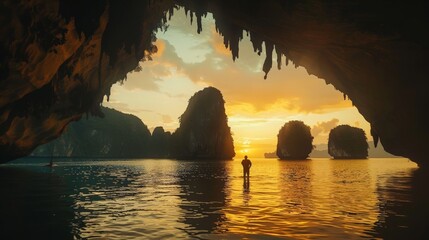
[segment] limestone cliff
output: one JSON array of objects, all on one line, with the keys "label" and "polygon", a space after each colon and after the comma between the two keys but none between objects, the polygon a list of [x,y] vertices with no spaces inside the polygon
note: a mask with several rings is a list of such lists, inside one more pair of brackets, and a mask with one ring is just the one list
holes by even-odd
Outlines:
[{"label": "limestone cliff", "polygon": [[103,118],[95,117],[84,118],[77,122],[71,123],[60,137],[46,144],[40,146],[33,151],[31,156],[44,156],[79,157],[132,158],[140,158],[147,157],[149,153],[151,135],[146,125],[137,117],[129,114],[125,114],[115,110],[102,107],[101,110],[105,116]]},{"label": "limestone cliff", "polygon": [[174,149],[174,155],[180,159],[232,159],[235,155],[232,136],[230,129],[227,123],[227,117],[225,113],[224,102],[221,92],[214,87],[208,87],[194,94],[190,99],[187,108],[180,118],[180,127],[173,133]]},{"label": "limestone cliff", "polygon": [[154,158],[169,158],[171,157],[172,139],[171,133],[169,131],[165,132],[163,127],[157,127],[153,130],[150,142],[150,146],[149,157]]},{"label": "limestone cliff", "polygon": [[157,49],[152,45],[154,30],[160,27],[176,5],[184,6],[189,15],[197,19],[197,31],[201,31],[201,19],[208,12],[213,13],[218,31],[224,38],[224,43],[231,51],[234,59],[239,57],[238,43],[244,34],[249,34],[255,50],[259,53],[265,52],[266,59],[262,67],[267,74],[271,68],[273,51],[277,56],[278,68],[284,63],[304,67],[311,73],[333,85],[351,99],[360,112],[371,125],[374,142],[380,141],[388,152],[410,158],[421,165],[429,165],[426,155],[426,149],[429,144],[429,128],[425,120],[425,110],[429,105],[426,93],[426,58],[428,51],[429,30],[425,26],[429,19],[427,3],[419,2],[414,3],[377,1],[267,0],[248,1],[244,0],[229,1],[219,0],[182,0],[172,1],[130,0],[126,1],[110,0],[79,1],[65,0],[8,0],[0,2],[0,146],[1,162],[25,155],[37,146],[57,137],[68,123],[79,118],[84,112],[100,115],[98,106],[114,82],[124,79],[127,73],[137,67],[140,60],[150,58],[150,53]]},{"label": "limestone cliff", "polygon": [[307,159],[309,155],[313,149],[313,137],[311,134],[311,128],[302,121],[295,120],[291,120],[283,125],[279,131],[277,136],[278,142],[277,140],[276,154],[279,158],[284,160],[289,159]]},{"label": "limestone cliff", "polygon": [[333,158],[340,159],[363,159],[368,157],[368,148],[369,148],[366,135],[363,129],[357,127],[353,127],[349,125],[339,125],[332,129],[329,134],[328,147],[328,152]]}]

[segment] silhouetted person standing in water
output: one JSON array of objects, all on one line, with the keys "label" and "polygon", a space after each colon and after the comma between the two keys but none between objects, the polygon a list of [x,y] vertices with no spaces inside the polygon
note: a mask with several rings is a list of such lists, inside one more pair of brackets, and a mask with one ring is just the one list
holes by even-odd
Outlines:
[{"label": "silhouetted person standing in water", "polygon": [[250,169],[252,165],[251,161],[248,159],[247,154],[242,161],[241,163],[243,167],[243,178],[246,178],[246,174],[248,179],[249,177],[249,175]]}]

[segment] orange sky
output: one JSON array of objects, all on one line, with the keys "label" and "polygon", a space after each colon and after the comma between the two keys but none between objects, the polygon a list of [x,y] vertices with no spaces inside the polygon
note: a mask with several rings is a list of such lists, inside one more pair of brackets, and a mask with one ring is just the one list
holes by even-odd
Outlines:
[{"label": "orange sky", "polygon": [[196,25],[190,25],[183,11],[178,11],[172,18],[167,32],[157,32],[158,53],[153,56],[153,61],[141,63],[143,71],[129,73],[123,85],[115,84],[109,101],[102,105],[138,116],[151,130],[157,126],[162,126],[167,130],[173,131],[179,126],[178,117],[185,111],[189,98],[196,92],[208,86],[217,87],[224,96],[229,123],[232,130],[237,158],[241,158],[245,154],[256,157],[262,157],[264,152],[271,152],[275,150],[278,130],[289,120],[301,120],[311,127],[314,138],[313,144],[327,144],[327,138],[330,129],[341,123],[363,128],[369,138],[369,125],[349,100],[344,100],[342,93],[334,89],[333,85],[326,85],[325,81],[314,76],[310,76],[304,68],[295,68],[292,63],[287,67],[283,65],[281,70],[277,70],[275,61],[266,81],[263,77],[262,65],[265,58],[264,53],[259,56],[253,52],[253,48],[246,34],[240,45],[239,57],[234,63],[231,54],[223,45],[223,38],[215,31],[214,22],[210,14],[203,21],[203,33],[196,34]]}]

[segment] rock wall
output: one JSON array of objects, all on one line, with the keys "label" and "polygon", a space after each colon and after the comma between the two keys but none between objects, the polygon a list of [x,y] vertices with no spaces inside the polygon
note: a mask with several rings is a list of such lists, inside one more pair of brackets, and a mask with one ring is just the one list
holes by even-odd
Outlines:
[{"label": "rock wall", "polygon": [[102,107],[101,110],[105,116],[103,118],[95,117],[91,117],[69,124],[61,136],[53,141],[38,147],[30,154],[31,156],[58,157],[90,157],[113,158],[143,158],[149,156],[151,140],[151,135],[147,127],[138,117],[111,109]]},{"label": "rock wall", "polygon": [[348,125],[340,125],[330,130],[328,144],[328,152],[333,158],[338,159],[363,159],[368,158],[368,148],[369,148],[366,135],[363,129],[355,127]]},{"label": "rock wall", "polygon": [[174,149],[174,157],[181,159],[214,159],[218,160],[231,159],[235,156],[233,141],[230,129],[227,122],[227,117],[225,113],[224,102],[221,92],[217,89],[212,87],[208,87],[196,93],[190,98],[189,103],[185,111],[180,118],[180,127],[173,133]]},{"label": "rock wall", "polygon": [[0,163],[29,154],[34,148],[59,136],[67,124],[80,118],[85,113],[97,116],[102,116],[99,106],[105,95],[109,96],[111,84],[126,78],[126,74],[136,68],[141,60],[149,59],[151,54],[157,50],[152,44],[155,39],[153,32],[160,27],[165,20],[166,11],[172,6],[170,1],[71,1],[67,0],[51,1],[44,0],[18,1],[11,1],[0,2],[0,77]]},{"label": "rock wall", "polygon": [[172,157],[172,137],[171,132],[167,131],[168,132],[164,131],[163,127],[157,127],[153,130],[151,138],[150,145],[149,157],[154,158],[168,158]]}]

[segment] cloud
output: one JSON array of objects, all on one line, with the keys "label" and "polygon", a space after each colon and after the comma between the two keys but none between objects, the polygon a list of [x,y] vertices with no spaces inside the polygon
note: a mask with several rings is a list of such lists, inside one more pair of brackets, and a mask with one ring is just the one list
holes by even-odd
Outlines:
[{"label": "cloud", "polygon": [[[291,63],[288,67],[284,66],[282,70],[277,70],[275,60],[267,81],[263,79],[262,65],[265,58],[264,54],[258,55],[253,51],[253,47],[248,37],[244,33],[244,40],[240,42],[239,58],[234,62],[230,53],[223,44],[223,37],[216,32],[213,19],[209,17],[203,19],[203,32],[198,35],[190,24],[182,10],[180,14],[176,12],[171,21],[169,30],[165,33],[158,33],[157,45],[159,50],[153,57],[153,61],[142,62],[142,72],[129,74],[129,80],[125,82],[124,87],[130,90],[137,89],[160,92],[167,94],[175,94],[167,91],[164,86],[179,78],[189,79],[195,84],[202,87],[207,86],[213,86],[221,90],[227,103],[227,109],[247,104],[252,106],[246,109],[255,112],[259,112],[274,108],[297,113],[319,113],[328,112],[334,109],[351,107],[351,102],[343,99],[342,94],[334,89],[333,85],[326,85],[323,79],[308,75],[307,71],[303,68],[294,69]],[[183,38],[188,41],[177,41]],[[199,53],[197,49],[205,50]],[[186,96],[182,92],[180,96]]]},{"label": "cloud", "polygon": [[228,119],[228,122],[235,123],[233,124],[237,126],[241,125],[245,125],[247,126],[251,125],[255,125],[268,122],[269,120],[270,119],[262,118],[244,118],[236,117],[232,117]]},{"label": "cloud", "polygon": [[[313,112],[323,113],[335,109],[351,107],[351,101],[344,101],[341,93],[335,90],[332,85],[326,85],[324,80],[308,74],[304,68],[294,68],[291,64],[279,71],[276,67],[275,60],[267,80],[262,79],[264,75],[262,68],[265,57],[264,53],[260,56],[254,52],[249,37],[245,36],[240,45],[239,58],[234,62],[230,53],[223,44],[223,38],[215,30],[213,21],[209,16],[204,23],[202,36],[191,36],[204,39],[206,42],[199,42],[187,48],[189,52],[197,46],[204,49],[211,49],[205,51],[201,61],[184,61],[185,53],[178,54],[177,50],[184,46],[171,45],[168,39],[160,40],[166,43],[164,53],[159,59],[153,60],[166,63],[177,70],[176,74],[189,78],[195,83],[215,87],[221,90],[229,107],[236,105],[250,104],[255,112],[264,111],[273,107],[294,112],[302,112],[306,113]],[[189,28],[189,22],[178,23],[173,15],[173,20],[175,28],[184,29]],[[155,78],[163,78],[159,76]]]},{"label": "cloud", "polygon": [[169,124],[174,122],[173,118],[169,115],[165,114],[161,114],[162,119],[164,124]]},{"label": "cloud", "polygon": [[[200,63],[184,66],[183,68],[187,75],[195,82],[203,82],[207,84],[219,88],[229,98],[227,102],[229,104],[250,103],[255,109],[255,111],[262,111],[275,107],[296,112],[322,112],[330,109],[350,107],[350,102],[343,100],[341,93],[335,90],[332,85],[327,85],[323,80],[313,76],[309,76],[307,72],[304,68],[300,68],[296,69],[291,66],[285,67],[281,70],[272,69],[267,80],[263,80],[262,64],[264,60],[264,56],[259,56],[253,52],[249,40],[245,39],[240,49],[240,58],[233,62],[231,57],[214,51],[208,55],[206,60]],[[215,50],[218,45],[223,44],[218,42],[213,47]]]},{"label": "cloud", "polygon": [[174,48],[171,44],[159,38],[156,43],[158,48],[158,52],[152,56],[153,60],[151,61],[145,61],[140,63],[141,71],[137,72],[131,72],[127,74],[127,78],[123,85],[124,88],[130,90],[161,91],[159,84],[165,79],[176,75],[176,73],[184,64],[182,60],[177,55]]},{"label": "cloud", "polygon": [[334,118],[334,119],[327,121],[323,122],[319,122],[315,125],[312,127],[311,132],[313,137],[317,137],[319,134],[324,133],[329,133],[331,129],[337,126],[339,122],[339,119]]},{"label": "cloud", "polygon": [[119,101],[112,100],[114,101],[105,102],[102,104],[106,107],[120,110],[122,112],[133,114],[137,112],[143,112],[150,113],[154,111],[150,110],[141,108],[135,108],[131,106],[130,105],[130,104]]}]

